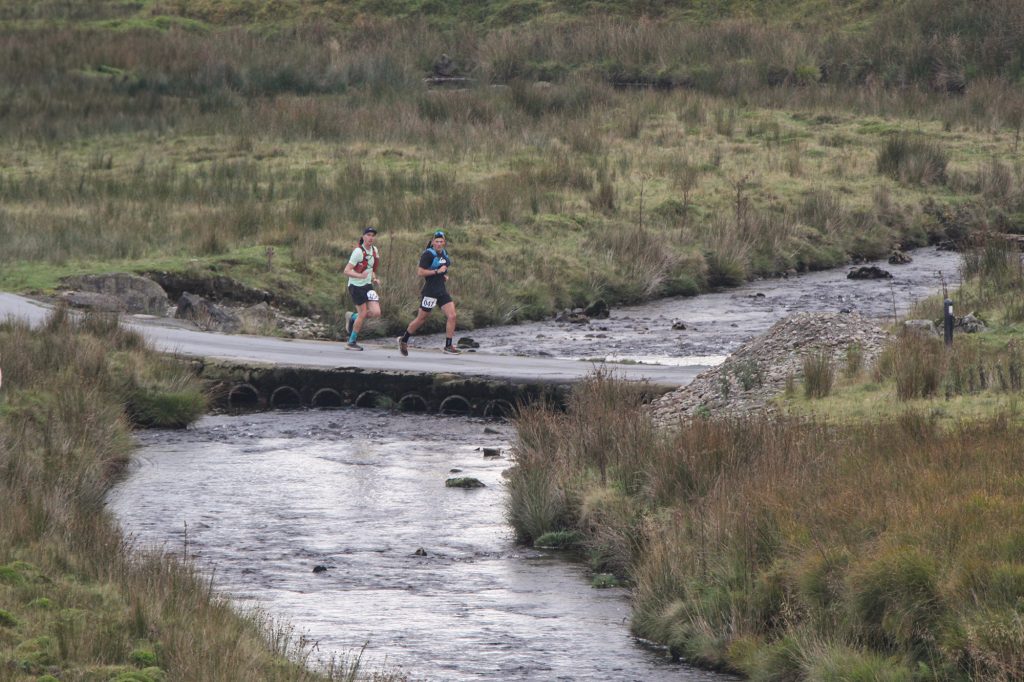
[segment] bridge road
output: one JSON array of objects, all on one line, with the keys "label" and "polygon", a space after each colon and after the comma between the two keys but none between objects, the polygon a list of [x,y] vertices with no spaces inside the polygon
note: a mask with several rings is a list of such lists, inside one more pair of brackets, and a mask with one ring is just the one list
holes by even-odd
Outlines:
[{"label": "bridge road", "polygon": [[[609,370],[614,376],[628,380],[646,380],[655,385],[673,387],[687,384],[707,366],[675,366],[632,364],[600,363],[542,357],[527,357],[491,354],[486,352],[466,353],[456,356],[443,355],[439,349],[419,349],[412,346],[409,357],[401,357],[393,340],[376,345],[370,340],[363,352],[349,351],[339,342],[286,339],[245,335],[229,335],[182,328],[178,322],[145,316],[123,316],[122,320],[131,328],[139,332],[158,350],[187,357],[213,359],[246,364],[329,369],[360,368],[364,370],[378,370],[432,374],[440,372],[518,382],[569,383],[579,381],[599,366]],[[0,319],[11,317],[26,319],[32,324],[38,324],[48,315],[50,308],[33,300],[12,294],[0,293]]]}]

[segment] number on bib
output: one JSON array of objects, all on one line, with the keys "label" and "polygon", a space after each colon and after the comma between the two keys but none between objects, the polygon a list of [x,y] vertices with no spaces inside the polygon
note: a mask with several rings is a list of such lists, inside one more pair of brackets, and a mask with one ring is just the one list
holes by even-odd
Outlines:
[{"label": "number on bib", "polygon": [[367,297],[368,301],[379,301],[379,297],[378,293],[374,290],[369,290],[367,293]]},{"label": "number on bib", "polygon": [[432,297],[423,297],[421,303],[421,307],[425,309],[433,309],[437,303],[437,299]]}]

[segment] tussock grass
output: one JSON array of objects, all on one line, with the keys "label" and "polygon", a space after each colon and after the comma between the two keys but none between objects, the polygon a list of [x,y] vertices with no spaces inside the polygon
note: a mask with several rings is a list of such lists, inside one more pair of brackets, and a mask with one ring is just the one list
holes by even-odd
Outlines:
[{"label": "tussock grass", "polygon": [[822,398],[830,393],[833,385],[835,372],[831,355],[827,352],[818,352],[807,355],[803,360],[804,391],[805,397],[809,399]]}]

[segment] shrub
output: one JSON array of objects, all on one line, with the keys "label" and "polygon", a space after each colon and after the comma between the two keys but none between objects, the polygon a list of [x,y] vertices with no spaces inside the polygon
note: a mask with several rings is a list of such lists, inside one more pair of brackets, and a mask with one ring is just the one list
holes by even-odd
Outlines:
[{"label": "shrub", "polygon": [[895,343],[891,357],[891,369],[895,380],[897,397],[901,400],[929,397],[936,394],[944,376],[945,359],[942,342],[936,338],[909,333],[901,336]]},{"label": "shrub", "polygon": [[853,343],[848,346],[845,353],[845,364],[844,373],[847,378],[854,378],[858,376],[863,368],[864,352],[863,347],[858,343]]},{"label": "shrub", "polygon": [[911,682],[916,679],[913,671],[905,666],[874,653],[857,651],[840,645],[831,645],[809,657],[810,661],[802,679],[850,682]]},{"label": "shrub", "polygon": [[184,428],[198,419],[206,410],[206,398],[198,388],[189,388],[177,391],[163,390],[159,388],[146,388],[138,387],[129,394],[126,404],[126,410],[134,423],[143,427],[164,428]]},{"label": "shrub", "polygon": [[129,656],[129,660],[140,667],[146,668],[147,667],[155,666],[157,662],[157,656],[155,652],[149,649],[138,648],[133,650]]},{"label": "shrub", "polygon": [[946,168],[948,161],[948,156],[939,143],[917,136],[898,134],[889,138],[878,155],[876,166],[879,174],[886,175],[902,183],[923,185],[934,184],[944,184],[946,180]]},{"label": "shrub", "polygon": [[561,549],[570,549],[579,546],[584,537],[579,531],[571,530],[561,530],[546,533],[534,540],[534,547]]},{"label": "shrub", "polygon": [[847,586],[856,623],[873,645],[886,650],[896,647],[922,657],[931,652],[939,637],[939,627],[945,615],[945,606],[938,589],[938,567],[931,557],[912,547],[890,549],[853,569],[848,577]]},{"label": "shrub", "polygon": [[831,391],[834,379],[834,371],[831,357],[827,351],[819,351],[808,354],[803,361],[804,387],[805,397],[809,399],[822,398],[828,396]]},{"label": "shrub", "polygon": [[507,502],[506,515],[519,540],[527,542],[537,539],[553,531],[561,530],[567,514],[565,493],[556,481],[544,469],[520,465],[512,469],[508,482],[509,497]]}]

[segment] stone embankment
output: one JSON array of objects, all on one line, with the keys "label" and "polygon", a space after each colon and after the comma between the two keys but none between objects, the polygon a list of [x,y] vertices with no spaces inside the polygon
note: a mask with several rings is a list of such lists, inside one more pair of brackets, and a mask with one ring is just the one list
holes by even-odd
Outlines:
[{"label": "stone embankment", "polygon": [[700,374],[690,384],[668,393],[651,403],[650,409],[655,421],[662,425],[671,425],[682,419],[696,415],[733,416],[770,408],[771,400],[784,391],[788,378],[799,380],[803,372],[804,359],[812,353],[828,352],[836,369],[844,366],[850,348],[858,349],[864,366],[869,366],[879,354],[889,336],[875,321],[855,313],[799,313],[779,321],[764,334],[744,344],[722,364]]}]

